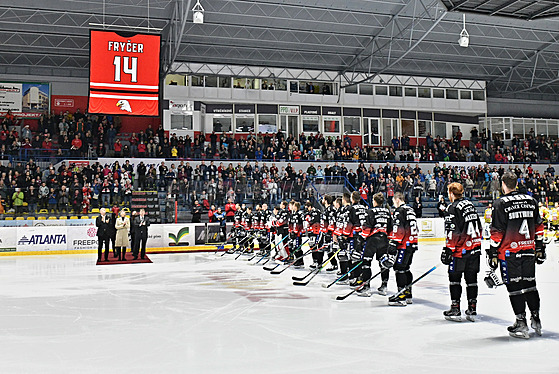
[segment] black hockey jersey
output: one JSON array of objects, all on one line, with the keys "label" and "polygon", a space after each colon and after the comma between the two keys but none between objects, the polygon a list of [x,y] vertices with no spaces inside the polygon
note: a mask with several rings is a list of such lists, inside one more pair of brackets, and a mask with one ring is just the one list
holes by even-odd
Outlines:
[{"label": "black hockey jersey", "polygon": [[403,204],[395,210],[393,217],[393,226],[392,231],[389,236],[389,239],[398,242],[397,249],[405,249],[408,243],[417,244],[418,240],[418,230],[415,212],[412,208],[405,204]]},{"label": "black hockey jersey", "polygon": [[303,225],[304,217],[302,212],[300,211],[293,211],[289,213],[288,224],[288,228],[290,233],[294,233],[298,235],[302,233],[303,229]]},{"label": "black hockey jersey", "polygon": [[535,248],[535,239],[543,238],[543,232],[544,226],[539,212],[538,205],[535,199],[528,195],[513,191],[494,202],[492,214],[491,231],[491,247],[497,247],[499,259],[504,260],[508,253],[514,253]]},{"label": "black hockey jersey", "polygon": [[354,204],[349,207],[349,225],[347,229],[348,231],[351,230],[353,234],[357,233],[361,231],[366,222],[367,216],[367,210],[365,206],[360,204]]},{"label": "black hockey jersey", "polygon": [[321,230],[324,234],[328,232],[333,233],[333,232],[335,228],[336,214],[336,210],[332,204],[325,209],[324,210],[321,215]]},{"label": "black hockey jersey", "polygon": [[335,227],[334,234],[338,236],[345,236],[352,237],[353,231],[349,220],[350,206],[348,205],[343,205],[338,211],[336,217],[336,223]]},{"label": "black hockey jersey", "polygon": [[234,227],[237,228],[242,226],[242,219],[244,212],[240,209],[236,211],[234,215]]},{"label": "black hockey jersey", "polygon": [[392,228],[392,217],[389,210],[387,208],[379,207],[374,207],[368,210],[365,223],[362,227],[362,231],[361,235],[365,237],[372,236],[379,233],[383,233],[387,235],[391,232]]},{"label": "black hockey jersey", "polygon": [[476,210],[471,201],[462,198],[453,202],[445,211],[445,225],[446,247],[452,250],[453,257],[460,258],[468,252],[473,250],[477,250],[481,248],[482,236],[482,225]]},{"label": "black hockey jersey", "polygon": [[311,210],[306,210],[305,213],[305,220],[308,224],[308,227],[307,231],[317,235],[321,232],[321,227],[322,227],[321,223],[322,219],[321,214],[318,210],[313,207]]},{"label": "black hockey jersey", "polygon": [[243,213],[241,221],[241,227],[245,230],[249,230],[253,229],[253,214],[247,211]]}]

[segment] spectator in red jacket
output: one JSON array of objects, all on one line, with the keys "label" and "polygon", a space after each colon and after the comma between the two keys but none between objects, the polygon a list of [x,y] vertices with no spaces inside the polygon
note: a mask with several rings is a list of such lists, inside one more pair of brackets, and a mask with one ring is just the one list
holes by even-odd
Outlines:
[{"label": "spectator in red jacket", "polygon": [[216,222],[216,219],[214,213],[217,212],[215,205],[211,205],[210,209],[208,211],[209,222],[212,223]]},{"label": "spectator in red jacket", "polygon": [[225,210],[227,223],[228,222],[233,222],[234,220],[234,216],[236,211],[236,207],[232,200],[230,198],[225,206]]},{"label": "spectator in red jacket", "polygon": [[81,151],[82,146],[82,142],[77,133],[71,143],[72,144],[71,147],[72,154],[75,156],[79,156]]}]

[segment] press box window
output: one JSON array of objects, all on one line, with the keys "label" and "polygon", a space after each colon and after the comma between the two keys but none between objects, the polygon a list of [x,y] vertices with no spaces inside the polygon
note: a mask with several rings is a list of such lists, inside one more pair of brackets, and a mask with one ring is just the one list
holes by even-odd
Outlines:
[{"label": "press box window", "polygon": [[432,90],[433,96],[433,98],[445,98],[445,90],[443,89],[434,89]]},{"label": "press box window", "polygon": [[345,93],[348,94],[357,94],[358,92],[358,85],[353,85],[345,88]]},{"label": "press box window", "polygon": [[474,90],[473,93],[473,100],[482,101],[486,100],[485,99],[485,92],[481,90]]},{"label": "press box window", "polygon": [[374,86],[369,84],[363,84],[359,85],[359,90],[361,95],[373,95],[373,90]]},{"label": "press box window", "polygon": [[277,131],[277,115],[261,114],[258,117],[258,132],[267,133],[276,133]]},{"label": "press box window", "polygon": [[385,96],[388,95],[388,87],[386,86],[375,86],[375,94],[377,95],[381,95]]},{"label": "press box window", "polygon": [[173,115],[172,113],[171,118],[171,129],[180,130],[193,130],[193,119],[192,115]]},{"label": "press box window", "polygon": [[191,76],[191,84],[192,86],[201,87],[204,85],[204,77],[202,76]]},{"label": "press box window", "polygon": [[217,76],[206,76],[205,81],[205,87],[218,87],[218,80]]},{"label": "press box window", "polygon": [[458,90],[451,89],[447,89],[446,92],[446,98],[448,99],[457,100],[458,98]]},{"label": "press box window", "polygon": [[240,132],[253,132],[254,130],[254,115],[246,116],[236,115],[235,121],[236,125],[235,128],[235,132],[239,133]]},{"label": "press box window", "polygon": [[231,132],[231,126],[232,120],[231,116],[224,117],[218,116],[214,116],[213,121],[213,131],[217,133],[226,132]]},{"label": "press box window", "polygon": [[358,135],[360,134],[361,122],[361,118],[359,117],[344,117],[344,134],[351,135]]},{"label": "press box window", "polygon": [[471,100],[472,98],[472,92],[468,90],[463,90],[461,91],[460,92],[460,99]]},{"label": "press box window", "polygon": [[406,87],[404,91],[406,97],[415,97],[417,96],[417,92],[416,88],[410,88]]},{"label": "press box window", "polygon": [[317,133],[319,130],[319,117],[317,116],[302,116],[303,132]]},{"label": "press box window", "polygon": [[418,97],[423,98],[431,98],[431,89],[429,88],[418,88]]},{"label": "press box window", "polygon": [[402,87],[398,86],[390,86],[389,92],[389,96],[401,97],[402,95]]}]

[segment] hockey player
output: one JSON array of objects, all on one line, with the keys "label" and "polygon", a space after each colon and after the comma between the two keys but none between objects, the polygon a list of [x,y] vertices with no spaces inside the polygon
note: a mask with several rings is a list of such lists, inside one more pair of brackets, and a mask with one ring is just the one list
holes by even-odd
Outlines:
[{"label": "hockey player", "polygon": [[559,242],[559,203],[555,203],[555,206],[550,209],[549,213],[549,217],[550,225],[552,229],[555,233],[555,242]]},{"label": "hockey player", "polygon": [[253,228],[254,220],[252,207],[248,206],[245,210],[242,216],[241,225],[242,230],[246,235],[251,237],[245,239],[242,243],[242,252],[248,252],[248,251],[252,252],[254,247],[254,226]]},{"label": "hockey player", "polygon": [[[302,244],[301,240],[301,236],[303,231],[303,221],[304,221],[302,213],[300,210],[300,203],[293,201],[289,203],[290,211],[288,222],[288,226],[290,238],[290,244],[292,252],[292,256],[295,258],[302,256],[303,252],[300,246]],[[293,265],[295,269],[303,266],[304,264],[303,258],[299,258]]]},{"label": "hockey player", "polygon": [[531,327],[541,336],[540,305],[540,299],[535,280],[535,264],[542,264],[546,258],[545,246],[543,242],[543,225],[538,210],[538,205],[534,197],[516,192],[517,178],[514,173],[506,172],[502,177],[502,188],[504,195],[494,203],[491,231],[491,242],[490,247],[487,251],[489,267],[495,271],[500,263],[502,279],[508,290],[511,304],[517,321],[507,328],[511,337],[529,339],[526,317],[526,303],[531,313]]},{"label": "hockey player", "polygon": [[259,216],[258,230],[259,230],[258,234],[258,238],[260,254],[263,255],[269,251],[271,239],[270,234],[270,227],[269,223],[271,214],[266,203],[262,204]]},{"label": "hockey player", "polygon": [[481,236],[482,226],[475,207],[472,202],[463,198],[464,187],[459,183],[450,183],[448,187],[448,196],[451,203],[445,213],[445,226],[446,244],[441,255],[441,262],[448,266],[450,297],[451,295],[451,306],[449,310],[442,312],[446,319],[453,321],[461,321],[460,299],[462,292],[461,280],[463,276],[466,283],[466,290],[468,302],[468,308],[465,313],[468,320],[474,322],[475,320],[478,289],[477,281],[480,265],[481,244],[482,240]]},{"label": "hockey player", "polygon": [[389,274],[389,269],[384,266],[383,262],[387,259],[388,235],[392,227],[392,218],[389,210],[384,207],[384,194],[378,193],[373,196],[373,208],[368,211],[365,222],[362,227],[361,235],[366,238],[366,242],[363,257],[362,272],[360,276],[361,281],[365,283],[357,293],[360,296],[371,296],[369,281],[371,277],[371,263],[375,253],[381,269],[385,269],[381,274],[382,280],[382,284],[377,291],[382,295],[386,296],[386,291]]},{"label": "hockey player", "polygon": [[305,204],[304,218],[307,226],[306,230],[306,234],[310,240],[308,242],[311,249],[316,251],[312,252],[313,263],[310,268],[314,269],[317,268],[322,262],[321,252],[315,250],[320,246],[321,225],[320,223],[321,219],[321,215],[319,211],[315,209],[310,201],[307,201]]},{"label": "hockey player", "polygon": [[[276,216],[275,223],[277,234],[280,238],[280,240],[289,234],[288,225],[288,204],[286,201],[282,201],[280,204],[279,210]],[[285,240],[278,249],[279,256],[275,259],[281,261],[285,261],[290,255],[288,242],[289,241]]]},{"label": "hockey player", "polygon": [[[340,249],[338,254],[338,258],[340,265],[340,275],[346,274],[350,269],[349,265],[350,265],[349,257],[351,250],[351,243],[353,232],[351,224],[349,220],[350,206],[350,196],[348,193],[344,193],[341,202],[341,206],[337,212],[336,223],[336,227],[334,233],[334,240],[338,245]],[[337,283],[341,285],[345,284],[349,284],[348,276],[345,276]]]},{"label": "hockey player", "polygon": [[418,232],[416,218],[414,210],[405,203],[403,194],[400,192],[396,192],[393,198],[395,210],[393,217],[393,227],[389,237],[390,238],[388,252],[389,259],[385,262],[388,268],[392,263],[396,274],[396,280],[399,291],[405,288],[407,289],[399,296],[394,295],[389,298],[389,305],[396,306],[405,306],[412,303],[412,291],[410,285],[414,277],[409,269],[412,262],[413,256],[418,247]]},{"label": "hockey player", "polygon": [[492,213],[492,205],[493,204],[489,203],[487,208],[485,209],[484,214],[483,236],[484,239],[489,239],[490,237],[490,228]]},{"label": "hockey player", "polygon": [[[334,203],[334,198],[330,195],[324,195],[322,202],[325,208],[321,217],[321,228],[322,232],[321,241],[321,246],[329,248],[328,257],[332,257],[335,252],[334,249],[333,235],[335,228],[337,209]],[[333,257],[328,268],[325,269],[328,272],[338,271],[337,258]],[[324,252],[321,252],[318,257],[320,264],[322,261]]]},{"label": "hockey player", "polygon": [[[350,256],[349,269],[353,268],[355,263],[362,261],[366,238],[362,235],[362,230],[367,218],[367,210],[365,206],[361,204],[361,195],[357,190],[351,193],[351,202],[352,204],[349,208],[349,229],[352,230],[352,242],[350,246],[350,251],[349,258]],[[361,285],[364,281],[359,276],[362,270],[362,264],[352,271],[350,278],[354,279],[351,281],[350,286],[357,287]]]},{"label": "hockey player", "polygon": [[246,238],[246,231],[242,227],[242,219],[244,212],[239,204],[236,204],[236,208],[234,218],[233,231],[234,229],[233,238],[233,247],[227,253],[234,253],[235,251],[240,249],[241,242]]}]

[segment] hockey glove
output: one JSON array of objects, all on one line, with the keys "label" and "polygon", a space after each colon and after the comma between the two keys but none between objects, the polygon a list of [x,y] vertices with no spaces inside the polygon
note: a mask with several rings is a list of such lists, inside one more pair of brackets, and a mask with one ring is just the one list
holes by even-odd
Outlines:
[{"label": "hockey glove", "polygon": [[484,279],[485,282],[489,289],[490,288],[495,288],[503,284],[496,274],[492,271],[489,271]]},{"label": "hockey glove", "polygon": [[379,262],[381,268],[389,269],[394,266],[395,261],[396,259],[396,255],[384,254],[381,258]]},{"label": "hockey glove", "polygon": [[498,265],[498,251],[496,247],[491,247],[486,251],[488,258],[488,266],[489,266],[491,270],[495,271],[497,269]]},{"label": "hockey glove", "polygon": [[535,241],[536,259],[535,260],[538,265],[540,265],[544,263],[546,259],[546,248],[544,244],[542,239],[541,239]]},{"label": "hockey glove", "polygon": [[445,265],[449,265],[452,263],[453,255],[452,257],[452,252],[449,248],[445,247],[443,247],[443,250],[441,254],[441,262]]},{"label": "hockey glove", "polygon": [[399,243],[398,242],[394,240],[390,240],[387,252],[389,255],[396,256],[398,252],[398,251],[397,247]]}]

